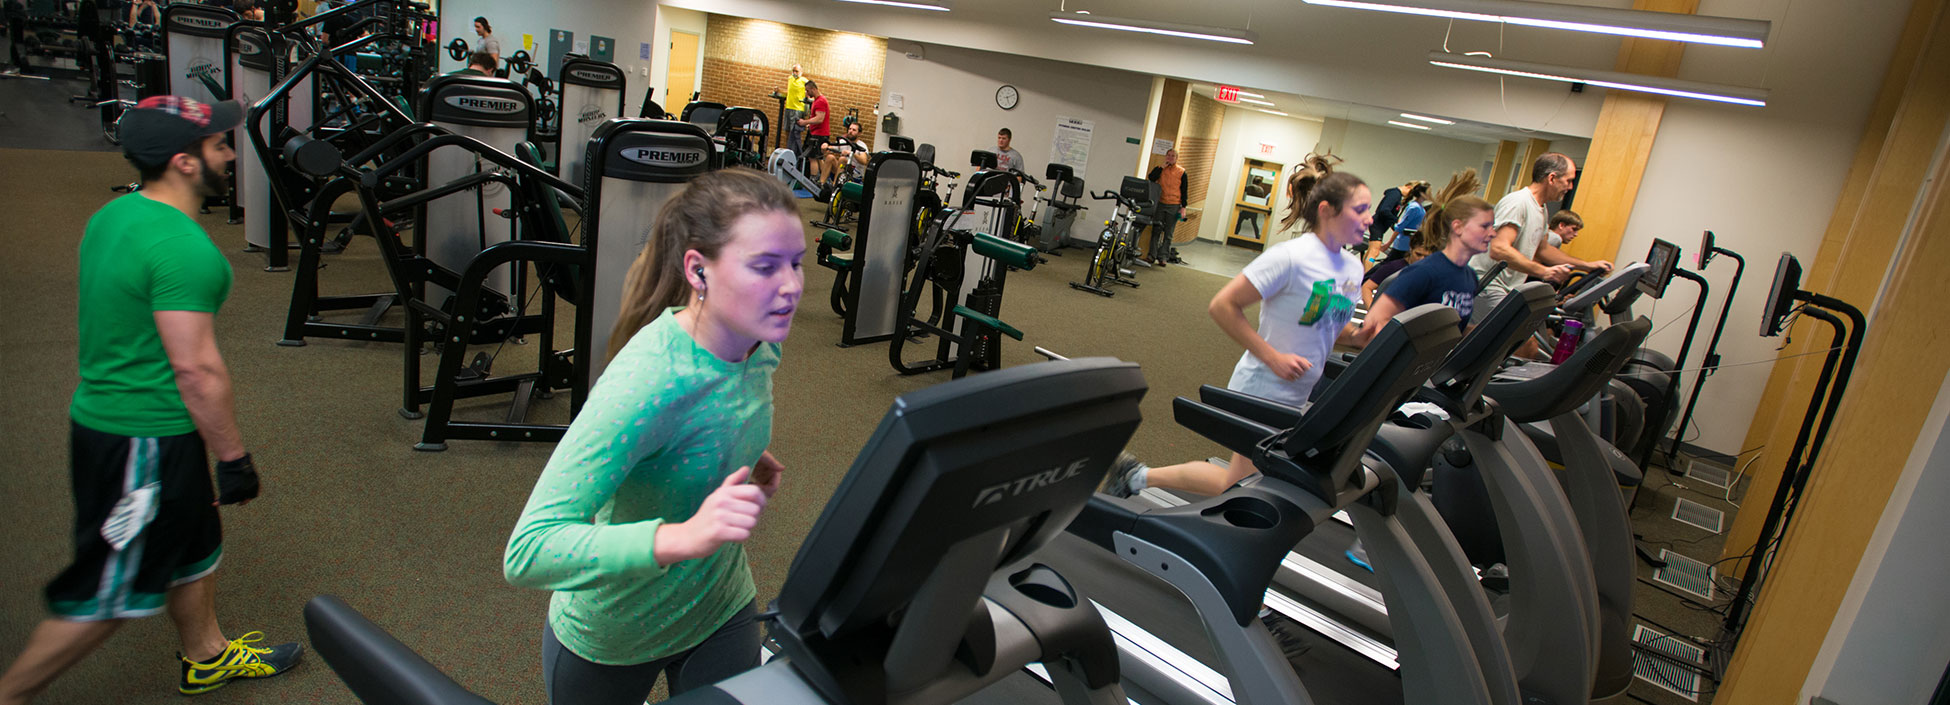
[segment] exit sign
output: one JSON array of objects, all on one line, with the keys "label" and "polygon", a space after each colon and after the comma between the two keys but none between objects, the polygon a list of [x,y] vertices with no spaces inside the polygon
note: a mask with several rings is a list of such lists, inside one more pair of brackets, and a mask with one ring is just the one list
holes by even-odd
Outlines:
[{"label": "exit sign", "polygon": [[1217,88],[1217,100],[1221,102],[1230,103],[1234,103],[1238,102],[1239,96],[1239,88],[1231,86],[1219,85]]}]

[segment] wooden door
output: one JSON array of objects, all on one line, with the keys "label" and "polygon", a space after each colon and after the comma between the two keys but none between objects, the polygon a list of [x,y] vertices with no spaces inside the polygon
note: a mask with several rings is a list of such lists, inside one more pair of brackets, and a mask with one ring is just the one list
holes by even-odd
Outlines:
[{"label": "wooden door", "polygon": [[668,112],[676,114],[688,103],[697,86],[697,60],[700,37],[695,33],[671,31],[669,60],[665,85],[665,97],[662,102]]}]

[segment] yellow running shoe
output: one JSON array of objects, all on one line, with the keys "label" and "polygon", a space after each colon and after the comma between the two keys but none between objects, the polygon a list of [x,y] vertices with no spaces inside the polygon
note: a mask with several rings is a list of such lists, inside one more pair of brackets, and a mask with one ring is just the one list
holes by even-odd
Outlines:
[{"label": "yellow running shoe", "polygon": [[217,689],[234,679],[271,677],[288,671],[302,659],[303,646],[295,642],[278,645],[270,648],[259,648],[250,645],[263,640],[263,632],[253,631],[229,642],[225,652],[206,662],[197,662],[178,656],[182,663],[182,679],[179,685],[179,692],[184,695],[197,695]]}]

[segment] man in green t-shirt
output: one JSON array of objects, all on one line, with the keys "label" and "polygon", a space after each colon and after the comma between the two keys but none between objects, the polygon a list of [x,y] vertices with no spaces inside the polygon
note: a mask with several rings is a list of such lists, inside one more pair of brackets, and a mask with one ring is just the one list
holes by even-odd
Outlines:
[{"label": "man in green t-shirt", "polygon": [[[71,483],[75,499],[74,559],[43,591],[53,617],[38,624],[19,656],[0,678],[0,705],[26,703],[101,644],[128,620],[168,612],[181,639],[179,693],[193,695],[214,690],[233,679],[273,677],[297,664],[303,651],[297,642],[262,649],[260,631],[227,641],[215,618],[213,574],[222,556],[222,529],[216,505],[245,502],[257,496],[258,480],[235,419],[231,380],[215,343],[214,317],[229,293],[233,276],[227,260],[194,218],[205,197],[224,192],[226,167],[236,157],[224,137],[241,122],[242,109],[234,100],[210,105],[174,95],[145,98],[121,118],[120,134],[126,157],[141,173],[141,189],[108,203],[89,220],[79,248],[78,325],[79,384],[71,404]],[[217,456],[217,492],[212,491],[208,454]]]}]

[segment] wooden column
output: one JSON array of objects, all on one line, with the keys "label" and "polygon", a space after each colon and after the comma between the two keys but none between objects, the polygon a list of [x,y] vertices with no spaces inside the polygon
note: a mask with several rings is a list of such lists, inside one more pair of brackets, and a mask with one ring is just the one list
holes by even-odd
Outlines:
[{"label": "wooden column", "polygon": [[[1950,15],[1943,0],[1917,0],[1929,16],[1919,24],[1929,28],[1920,54],[1899,49],[1893,73],[1908,74],[1875,163],[1870,169],[1862,199],[1850,211],[1843,242],[1825,241],[1820,260],[1834,260],[1827,277],[1813,278],[1803,287],[1833,295],[1872,313],[1864,347],[1830,435],[1780,549],[1714,702],[1718,705],[1769,705],[1799,702],[1806,677],[1832,629],[1834,620],[1935,400],[1918,389],[1929,389],[1950,372],[1950,356],[1943,355],[1944,321],[1950,318],[1950,297],[1943,296],[1943,272],[1950,268],[1950,183],[1939,177],[1950,170],[1950,153],[1941,141],[1950,123]],[[1828,340],[1813,322],[1799,327],[1800,338]],[[1747,508],[1758,508],[1771,493],[1748,492]],[[1784,364],[1777,366],[1769,386],[1795,372]],[[1941,555],[1903,557],[1898,560],[1943,560]],[[1804,407],[1805,395],[1783,406]],[[1822,292],[1824,278],[1837,286]]]},{"label": "wooden column", "polygon": [[1508,186],[1514,165],[1518,156],[1519,143],[1512,141],[1500,141],[1492,171],[1486,182],[1486,199],[1494,203],[1509,191]]},{"label": "wooden column", "polygon": [[[1175,147],[1183,119],[1190,87],[1189,82],[1166,78],[1157,109],[1157,122],[1150,136],[1151,140],[1162,139],[1173,141]],[[1152,142],[1148,141],[1140,147],[1146,157],[1136,175],[1141,177],[1146,175],[1150,169],[1163,163],[1163,155],[1151,154]]]},{"label": "wooden column", "polygon": [[[1632,210],[1647,161],[1663,115],[1665,97],[1608,88],[1587,157],[1579,166],[1582,174],[1575,209],[1587,223],[1579,237],[1565,252],[1582,259],[1615,259]],[[1624,40],[1616,66],[1617,71],[1668,77],[1677,76],[1685,45],[1681,43],[1630,38]],[[1698,0],[1634,0],[1633,9],[1690,14],[1696,11]]]}]

